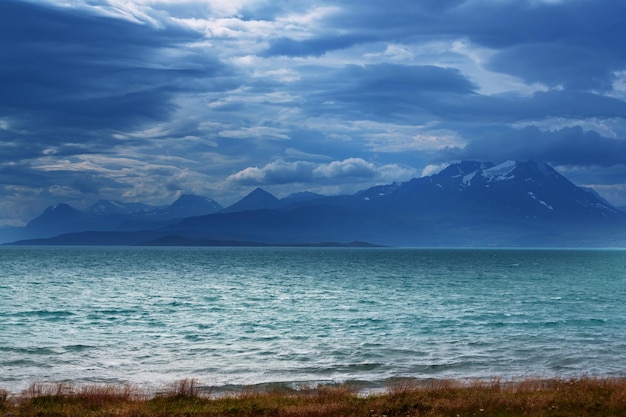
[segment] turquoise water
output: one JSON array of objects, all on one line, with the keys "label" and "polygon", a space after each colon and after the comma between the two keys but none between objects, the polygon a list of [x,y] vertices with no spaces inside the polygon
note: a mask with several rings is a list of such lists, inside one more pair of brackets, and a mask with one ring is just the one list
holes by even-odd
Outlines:
[{"label": "turquoise water", "polygon": [[200,384],[225,387],[279,382],[294,384],[358,381],[375,386],[396,377],[431,378],[510,378],[590,375],[625,376],[626,364],[626,250],[464,250],[272,248],[140,248],[0,247],[0,387],[18,391],[33,382],[130,383],[156,389],[181,378],[196,378]]}]

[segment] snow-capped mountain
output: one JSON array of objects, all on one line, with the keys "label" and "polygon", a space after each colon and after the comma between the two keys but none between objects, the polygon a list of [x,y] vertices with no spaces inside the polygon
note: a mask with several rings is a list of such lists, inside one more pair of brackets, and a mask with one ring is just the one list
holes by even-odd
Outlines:
[{"label": "snow-capped mountain", "polygon": [[451,165],[439,173],[431,176],[415,179],[401,185],[394,193],[404,203],[423,210],[434,208],[440,213],[470,213],[474,216],[489,216],[566,221],[571,220],[586,222],[612,218],[621,219],[624,214],[595,193],[575,185],[548,165],[544,163],[531,161],[506,161],[496,165],[490,163],[466,161]]}]

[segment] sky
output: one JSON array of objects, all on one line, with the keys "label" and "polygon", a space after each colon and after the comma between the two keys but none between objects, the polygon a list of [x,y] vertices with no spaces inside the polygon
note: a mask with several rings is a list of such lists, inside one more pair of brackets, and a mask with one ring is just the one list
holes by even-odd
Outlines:
[{"label": "sky", "polygon": [[498,163],[508,159],[545,161],[580,186],[591,187],[616,206],[626,206],[626,2],[622,0],[227,0],[0,0],[0,225],[23,225],[50,205],[64,202],[83,209],[100,199],[168,205],[182,194],[207,195],[226,207],[259,186],[279,197],[305,190],[328,195],[355,192],[361,189],[435,173],[448,164],[467,159]]}]

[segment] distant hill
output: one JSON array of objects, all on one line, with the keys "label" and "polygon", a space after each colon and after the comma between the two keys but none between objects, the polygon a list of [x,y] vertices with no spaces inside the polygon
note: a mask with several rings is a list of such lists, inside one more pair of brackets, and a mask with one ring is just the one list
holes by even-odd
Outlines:
[{"label": "distant hill", "polygon": [[[224,209],[212,200],[195,196],[184,196],[168,207],[148,210],[117,204],[104,209],[82,211],[63,205],[51,207],[27,226],[49,233],[77,232],[76,228],[94,224],[101,227],[81,230],[106,231],[107,235],[90,234],[72,238],[72,242],[88,242],[96,245],[99,239],[117,244],[171,243],[192,245],[220,242],[255,242],[259,244],[308,244],[312,242],[365,242],[393,246],[518,246],[626,246],[626,213],[614,207],[592,190],[578,187],[545,163],[530,161],[506,161],[497,165],[489,162],[465,161],[449,166],[437,174],[408,181],[372,187],[352,195],[324,196],[308,193],[297,194],[280,200],[259,187],[233,205]],[[135,231],[136,236],[131,233],[112,235],[113,231]],[[111,213],[105,216],[94,217],[93,211]],[[149,239],[137,235],[150,231]]]}]

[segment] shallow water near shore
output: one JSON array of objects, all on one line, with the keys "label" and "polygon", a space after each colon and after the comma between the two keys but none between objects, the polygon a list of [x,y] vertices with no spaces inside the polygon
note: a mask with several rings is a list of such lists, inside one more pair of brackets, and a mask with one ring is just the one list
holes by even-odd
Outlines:
[{"label": "shallow water near shore", "polygon": [[154,390],[179,379],[195,378],[200,384],[225,388],[270,383],[309,384],[352,381],[375,387],[391,378],[517,378],[590,375],[608,377],[626,375],[626,250],[526,250],[339,248],[199,248],[5,247],[0,248],[0,386],[15,392],[36,381],[49,382],[136,384]]}]

